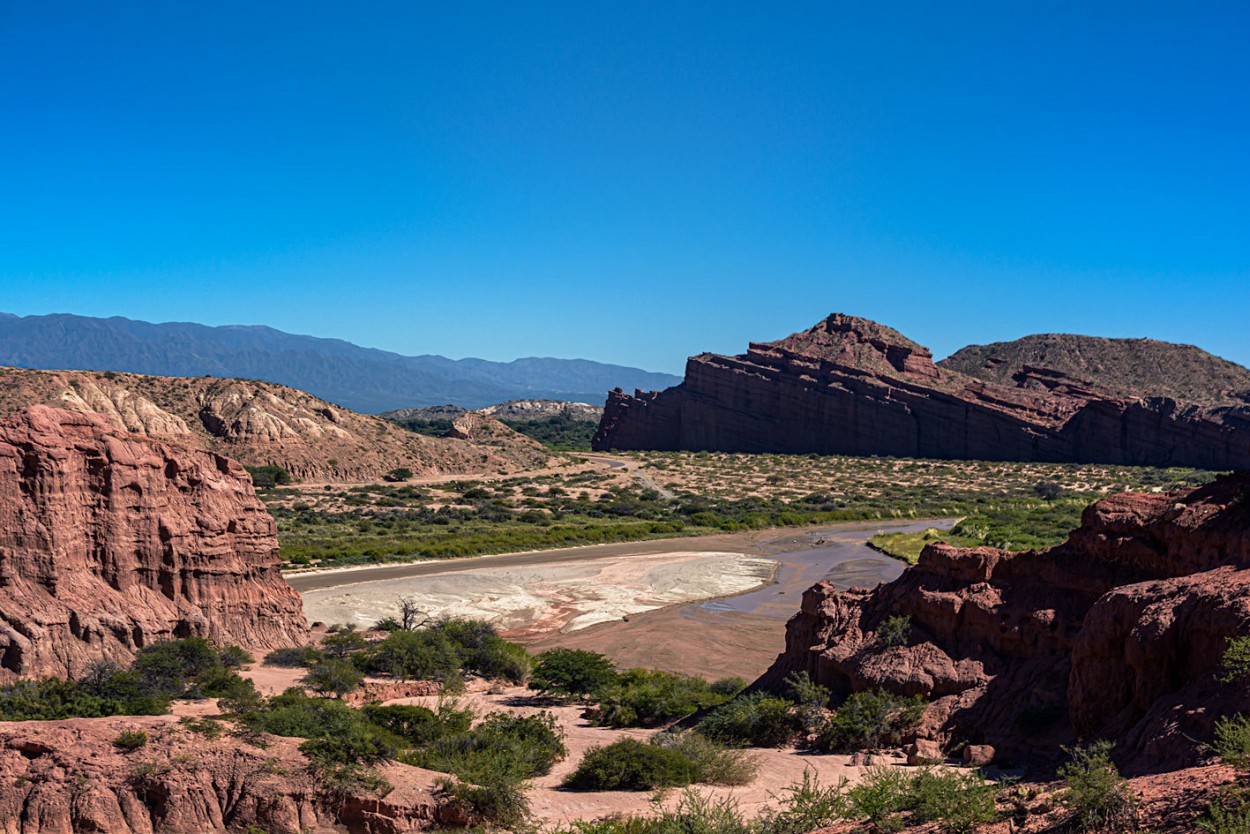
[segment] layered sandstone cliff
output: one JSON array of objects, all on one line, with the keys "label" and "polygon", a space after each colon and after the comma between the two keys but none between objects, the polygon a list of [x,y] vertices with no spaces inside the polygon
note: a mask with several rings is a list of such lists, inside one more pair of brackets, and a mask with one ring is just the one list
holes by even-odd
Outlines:
[{"label": "layered sandstone cliff", "polygon": [[164,377],[109,372],[29,370],[0,367],[0,415],[34,404],[47,404],[77,412],[101,414],[118,430],[221,452],[247,465],[278,464],[298,479],[340,481],[376,480],[396,467],[408,468],[419,476],[504,473],[548,465],[552,455],[541,445],[492,420],[489,443],[478,443],[476,438],[431,438],[411,433],[382,418],[359,414],[292,388],[256,380]]},{"label": "layered sandstone cliff", "polygon": [[[76,719],[53,722],[0,723],[0,829],[13,834],[64,834],[68,832],[100,832],[104,834],[207,834],[214,832],[264,831],[273,834],[389,834],[464,826],[472,821],[437,793],[435,782],[443,775],[393,763],[381,769],[391,788],[382,795],[363,788],[331,788],[322,784],[298,749],[300,739],[268,737],[262,749],[230,736],[210,740],[179,728],[172,717],[112,719]],[[137,751],[126,753],[112,745],[119,729],[144,730],[150,740]]]},{"label": "layered sandstone cliff", "polygon": [[1025,461],[1067,461],[1231,469],[1250,469],[1250,406],[1199,407],[1164,397],[1114,397],[1053,369],[1026,367],[1012,386],[996,384],[935,364],[929,351],[891,329],[866,320],[835,314],[808,330],[776,342],[751,344],[746,354],[730,357],[704,353],[689,360],[683,384],[662,392],[610,393],[594,444],[596,450],[635,449],[839,454]]},{"label": "layered sandstone cliff", "polygon": [[33,675],[77,676],[96,659],[128,660],[136,650],[156,641],[195,635],[260,651],[304,642],[308,634],[300,599],[280,575],[274,522],[254,493],[250,477],[239,464],[218,454],[150,440],[116,430],[103,416],[34,405],[0,421],[0,680]]},{"label": "layered sandstone cliff", "polygon": [[[1221,657],[1231,637],[1250,635],[1250,475],[1228,476],[1186,493],[1114,496],[1087,508],[1081,525],[1062,546],[1021,553],[931,545],[901,578],[872,590],[839,591],[824,582],[805,592],[800,613],[788,622],[786,649],[760,684],[773,686],[800,669],[841,696],[875,688],[929,699],[921,735],[949,746],[959,743],[991,745],[1003,762],[1036,765],[1058,757],[1061,745],[1099,738],[1115,739],[1119,757],[1132,772],[1168,770],[1202,762],[1217,717],[1250,710],[1250,690],[1218,681]],[[886,618],[906,616],[912,626],[906,646],[883,646],[876,633]]]}]

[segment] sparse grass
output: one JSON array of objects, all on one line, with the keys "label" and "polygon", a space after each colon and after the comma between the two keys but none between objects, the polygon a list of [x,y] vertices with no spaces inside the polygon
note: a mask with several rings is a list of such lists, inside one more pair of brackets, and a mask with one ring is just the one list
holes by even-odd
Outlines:
[{"label": "sparse grass", "polygon": [[[289,567],[344,565],[463,556],[845,521],[966,516],[959,544],[981,543],[1020,549],[1061,541],[1084,505],[1104,494],[1125,489],[1163,490],[1205,482],[1211,474],[1195,470],[1079,465],[917,460],[807,455],[748,455],[638,452],[631,455],[657,483],[676,493],[672,502],[640,487],[628,473],[597,470],[422,485],[389,483],[323,490],[308,488],[267,490],[264,497],[278,522],[282,554]],[[912,539],[885,540],[892,552],[915,556],[926,541],[921,533]],[[1042,499],[1034,488],[1042,481],[1061,485],[1062,498]]]}]

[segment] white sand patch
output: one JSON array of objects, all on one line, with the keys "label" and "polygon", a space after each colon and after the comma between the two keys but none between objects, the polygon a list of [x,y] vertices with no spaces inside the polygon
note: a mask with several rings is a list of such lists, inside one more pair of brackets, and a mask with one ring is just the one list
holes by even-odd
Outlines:
[{"label": "white sand patch", "polygon": [[737,553],[715,552],[678,552],[588,560],[584,562],[505,568],[483,568],[399,579],[366,581],[303,593],[305,613],[311,621],[368,625],[388,616],[398,616],[400,598],[412,599],[430,616],[456,616],[488,620],[503,630],[569,631],[670,605],[742,593],[761,586],[771,579],[776,563],[769,559]]}]

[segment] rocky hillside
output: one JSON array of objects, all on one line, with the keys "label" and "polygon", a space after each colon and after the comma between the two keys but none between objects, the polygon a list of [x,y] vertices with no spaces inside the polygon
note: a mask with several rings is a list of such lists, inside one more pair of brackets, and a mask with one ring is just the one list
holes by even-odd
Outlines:
[{"label": "rocky hillside", "polygon": [[683,384],[660,392],[610,393],[594,443],[595,449],[711,450],[733,452],[808,453],[1198,467],[1212,470],[1250,468],[1250,403],[1210,407],[1158,397],[1113,397],[1059,371],[1029,366],[1014,377],[1013,386],[999,385],[935,363],[928,349],[875,322],[835,313],[808,330],[775,342],[750,344],[747,353],[731,357],[705,353],[689,359]]},{"label": "rocky hillside", "polygon": [[671,375],[586,360],[530,357],[504,363],[473,358],[453,359],[436,355],[409,356],[362,347],[345,341],[292,334],[262,326],[209,327],[193,323],[151,323],[118,317],[97,318],[64,314],[21,317],[0,313],[0,364],[39,369],[112,370],[164,376],[195,377],[203,376],[256,378],[298,388],[360,412],[375,413],[403,406],[420,406],[451,402],[471,409],[516,398],[545,398],[598,401],[611,387],[663,387],[679,381]]},{"label": "rocky hillside", "polygon": [[309,636],[299,597],[280,576],[275,526],[241,465],[218,454],[150,440],[116,430],[103,416],[33,405],[0,422],[0,680],[21,676],[81,676],[90,662],[104,658],[127,662],[137,649],[157,641],[195,635],[259,650],[301,644]]},{"label": "rocky hillside", "polygon": [[[301,739],[273,736],[255,743],[229,735],[213,739],[183,730],[172,716],[113,719],[76,719],[53,722],[0,722],[0,819],[6,832],[106,832],[110,834],[204,834],[208,832],[300,832],[304,834],[388,834],[461,828],[474,822],[435,788],[441,774],[392,763],[382,769],[391,789],[382,797],[362,786],[328,785],[311,770],[298,748]],[[112,743],[121,728],[146,732],[149,740],[138,754],[122,752]]]},{"label": "rocky hillside", "polygon": [[250,465],[277,464],[299,479],[340,481],[375,480],[396,467],[405,467],[420,475],[498,473],[545,466],[550,456],[540,445],[497,424],[477,420],[474,431],[462,431],[455,439],[433,439],[416,435],[379,418],[358,414],[294,389],[255,380],[163,377],[108,372],[46,371],[0,368],[0,414],[10,413],[33,403],[50,404],[77,412],[103,414],[115,428],[149,437],[210,449]]},{"label": "rocky hillside", "polygon": [[[1205,761],[1216,718],[1250,710],[1250,690],[1218,681],[1221,657],[1230,638],[1250,635],[1250,476],[1243,473],[1181,494],[1121,494],[1093,504],[1066,543],[1043,551],[1012,552],[931,545],[899,579],[870,590],[839,591],[823,582],[804,593],[801,611],[788,622],[786,648],[761,683],[777,687],[790,672],[804,670],[839,696],[877,688],[929,700],[918,735],[948,750],[958,743],[987,747],[979,753],[1005,764],[1043,766],[1062,757],[1061,747],[1082,739],[1115,738],[1117,759],[1133,774],[1173,770]],[[886,619],[902,616],[909,624],[903,645],[890,645],[878,636]]]},{"label": "rocky hillside", "polygon": [[[548,419],[554,417],[568,417],[572,419],[598,422],[604,409],[589,404],[556,400],[511,400],[506,402],[477,409],[476,413],[508,423]],[[402,424],[410,422],[431,423],[438,421],[450,421],[471,412],[467,409],[448,404],[448,405],[397,409],[381,413],[380,417]]]},{"label": "rocky hillside", "polygon": [[1092,389],[1115,397],[1169,397],[1176,400],[1203,406],[1250,402],[1250,370],[1192,346],[1145,339],[1115,339],[1063,334],[1039,334],[1012,341],[966,347],[936,364],[944,368],[1004,386],[1035,384],[1033,369],[1048,369],[1079,380]]}]

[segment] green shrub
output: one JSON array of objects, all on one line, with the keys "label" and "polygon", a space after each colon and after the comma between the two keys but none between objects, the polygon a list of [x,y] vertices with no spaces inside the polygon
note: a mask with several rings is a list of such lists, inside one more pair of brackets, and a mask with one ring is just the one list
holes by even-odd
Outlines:
[{"label": "green shrub", "polygon": [[303,678],[303,682],[318,693],[333,695],[339,698],[355,690],[363,679],[363,673],[348,661],[328,659],[311,667]]},{"label": "green shrub", "polygon": [[479,819],[495,826],[514,831],[521,827],[529,817],[530,807],[526,791],[528,786],[523,782],[501,780],[485,785],[476,785],[444,779],[437,783],[438,790],[464,813],[470,819]]},{"label": "green shrub", "polygon": [[320,648],[326,657],[338,660],[347,659],[351,654],[369,648],[370,644],[363,634],[353,630],[347,630],[329,634],[321,641]]},{"label": "green shrub", "polygon": [[245,650],[238,646],[232,645],[227,645],[219,651],[219,662],[221,666],[232,669],[241,667],[255,662],[254,657]]},{"label": "green shrub", "polygon": [[286,485],[291,482],[291,476],[287,470],[277,465],[270,464],[261,466],[244,466],[252,478],[254,486],[258,489],[272,488],[276,486]]},{"label": "green shrub", "polygon": [[788,675],[784,682],[787,695],[794,703],[800,729],[804,732],[811,732],[820,725],[830,698],[830,690],[813,682],[806,672],[796,672]]},{"label": "green shrub", "polygon": [[696,728],[698,732],[716,741],[732,746],[774,747],[784,745],[794,737],[801,727],[799,718],[791,701],[762,691],[757,691],[741,695],[707,714]]},{"label": "green shrub", "polygon": [[876,633],[876,642],[879,647],[886,648],[905,646],[909,642],[912,627],[911,618],[906,615],[894,615],[884,620],[878,627]]},{"label": "green shrub", "polygon": [[110,674],[98,681],[88,683],[50,678],[35,680],[20,680],[0,687],[0,721],[55,720],[73,717],[102,717],[116,715],[159,715],[169,712],[170,699],[166,696],[157,697],[144,694],[146,688],[132,672],[123,671]]},{"label": "green shrub", "polygon": [[1127,781],[1119,773],[1110,757],[1112,743],[1104,741],[1071,751],[1071,760],[1058,771],[1066,786],[1060,800],[1070,815],[1071,822],[1079,831],[1131,831],[1136,823],[1138,802]]},{"label": "green shrub", "polygon": [[861,692],[852,694],[822,726],[814,745],[818,749],[829,751],[848,752],[879,749],[883,746],[900,744],[903,736],[919,722],[925,706],[923,699],[918,696],[906,698],[881,690],[873,692]]},{"label": "green shrub", "polygon": [[124,752],[131,752],[140,748],[146,745],[148,741],[148,734],[143,730],[139,729],[123,730],[112,740],[115,747]]},{"label": "green shrub", "polygon": [[925,768],[911,777],[910,792],[914,798],[913,821],[941,823],[943,829],[954,834],[965,834],[977,826],[993,822],[996,818],[996,802],[997,786],[987,782],[976,772],[965,772],[942,768]]},{"label": "green shrub", "polygon": [[747,681],[740,677],[734,676],[720,679],[712,682],[709,686],[709,690],[715,694],[728,698],[732,698],[742,692],[748,686]]},{"label": "green shrub", "polygon": [[1235,808],[1226,808],[1218,803],[1213,803],[1208,808],[1203,816],[1196,821],[1196,825],[1201,829],[1212,834],[1250,834],[1250,804],[1245,804]]},{"label": "green shrub", "polygon": [[801,782],[788,786],[780,795],[780,807],[775,810],[767,810],[757,821],[755,834],[803,834],[830,826],[840,820],[847,818],[848,804],[844,793],[847,781],[844,777],[834,786],[823,787],[810,770],[805,769]]},{"label": "green shrub", "polygon": [[530,689],[566,696],[589,696],[617,682],[617,673],[612,663],[602,654],[583,650],[556,648],[539,654],[529,682]]},{"label": "green shrub", "polygon": [[503,639],[492,625],[484,621],[458,618],[451,618],[438,621],[427,629],[431,633],[446,639],[452,646],[458,658],[458,665],[464,671],[489,679],[500,679],[519,684],[525,681],[529,675],[533,664],[528,652],[521,646]]},{"label": "green shrub", "polygon": [[872,766],[866,769],[863,779],[846,792],[846,811],[850,818],[857,819],[866,818],[876,824],[889,821],[898,813],[911,810],[916,807],[916,799],[913,794],[911,777],[901,769],[885,766]]},{"label": "green shrub", "polygon": [[737,786],[749,784],[753,780],[759,769],[758,759],[739,750],[727,748],[698,733],[685,732],[680,734],[670,733],[659,733],[651,739],[651,743],[676,751],[694,765],[695,774],[693,782],[724,786]]},{"label": "green shrub", "polygon": [[1238,769],[1250,769],[1250,715],[1240,715],[1236,716],[1224,716],[1218,719],[1215,728],[1216,735],[1213,748],[1224,762]]},{"label": "green shrub", "polygon": [[185,693],[191,681],[200,675],[222,665],[220,654],[211,642],[203,638],[191,637],[152,644],[141,649],[130,667],[144,682],[150,695],[176,697]]},{"label": "green shrub", "polygon": [[729,697],[713,692],[705,679],[655,670],[631,669],[618,675],[616,681],[598,692],[599,707],[589,713],[592,723],[613,727],[655,727],[669,723],[701,709],[724,703]]},{"label": "green shrub", "polygon": [[363,714],[338,699],[309,697],[302,689],[292,688],[279,695],[267,699],[260,708],[239,716],[239,721],[252,730],[286,737],[315,738],[330,735],[347,735],[356,731],[364,721]]},{"label": "green shrub", "polygon": [[325,655],[313,645],[278,649],[268,653],[263,661],[267,664],[286,668],[309,667],[325,659]]},{"label": "green shrub", "polygon": [[404,752],[398,757],[406,764],[454,774],[464,781],[479,785],[488,785],[498,782],[520,782],[548,773],[553,765],[567,754],[562,734],[550,713],[543,712],[537,715],[525,716],[497,713],[490,715],[475,727],[462,732],[445,732],[425,745]]},{"label": "green shrub", "polygon": [[605,746],[593,747],[586,752],[576,770],[565,779],[564,786],[578,790],[651,790],[659,788],[683,787],[691,784],[697,777],[696,768],[690,760],[675,750],[627,738]]},{"label": "green shrub", "polygon": [[353,655],[353,661],[363,672],[390,675],[403,680],[421,680],[444,681],[459,680],[461,661],[454,644],[441,632],[430,630],[411,631],[399,630],[390,632],[386,639],[374,645],[371,649]]},{"label": "green shrub", "polygon": [[427,744],[449,733],[462,733],[467,731],[471,724],[472,713],[468,711],[457,713],[462,719],[454,722],[445,720],[432,710],[418,705],[385,705],[369,704],[364,707],[362,711],[369,722],[398,736],[413,745],[419,746]]},{"label": "green shrub", "polygon": [[1250,682],[1250,636],[1230,638],[1222,658],[1220,681],[1224,683],[1233,683]]},{"label": "green shrub", "polygon": [[310,738],[301,744],[300,749],[311,762],[323,768],[339,765],[373,765],[394,758],[398,747],[396,738],[390,734],[360,721],[349,732]]}]

